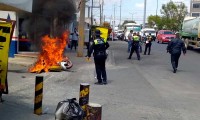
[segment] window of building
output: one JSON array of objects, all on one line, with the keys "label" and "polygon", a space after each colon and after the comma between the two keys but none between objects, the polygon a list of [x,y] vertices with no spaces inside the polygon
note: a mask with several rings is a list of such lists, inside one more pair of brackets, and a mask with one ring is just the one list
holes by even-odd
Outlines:
[{"label": "window of building", "polygon": [[193,3],[193,8],[200,8],[200,3]]},{"label": "window of building", "polygon": [[192,17],[199,17],[200,15],[199,13],[192,13]]}]

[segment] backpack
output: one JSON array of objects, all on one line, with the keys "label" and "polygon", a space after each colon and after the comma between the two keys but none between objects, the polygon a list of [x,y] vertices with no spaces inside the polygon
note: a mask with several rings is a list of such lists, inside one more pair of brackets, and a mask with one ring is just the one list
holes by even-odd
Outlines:
[{"label": "backpack", "polygon": [[80,105],[76,102],[76,98],[71,98],[73,99],[69,99],[62,101],[60,101],[57,106],[55,113],[55,120],[83,120],[84,114],[84,112]]}]

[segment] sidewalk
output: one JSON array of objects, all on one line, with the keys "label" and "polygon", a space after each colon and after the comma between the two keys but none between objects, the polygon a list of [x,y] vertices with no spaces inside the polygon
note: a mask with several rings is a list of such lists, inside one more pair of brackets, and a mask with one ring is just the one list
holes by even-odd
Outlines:
[{"label": "sidewalk", "polygon": [[[33,65],[37,60],[38,59],[38,55],[40,54],[36,53],[23,53],[21,54],[17,54],[15,58],[10,58],[8,59],[8,63],[12,65],[20,65],[26,67]],[[77,55],[76,51],[72,50],[73,51],[68,50],[67,53],[66,51],[64,55],[68,57],[72,62],[76,64],[76,60],[78,62],[76,58],[86,58],[84,57],[86,55],[86,51],[84,48],[84,55],[83,57],[77,57],[76,53]]]},{"label": "sidewalk", "polygon": [[[23,54],[19,54],[14,58],[9,58],[8,61],[9,65],[19,65],[24,67],[28,67],[32,65],[37,61],[38,57],[38,53],[25,53]],[[64,54],[66,56],[72,61],[73,65],[80,66],[78,65],[83,64],[83,61],[86,61],[85,58],[86,60],[87,50],[85,49],[84,48],[83,57],[77,57],[77,51],[72,50],[72,51],[68,49]],[[112,51],[108,51],[108,58],[107,62],[110,63],[115,64]],[[92,56],[91,59],[93,59]]]},{"label": "sidewalk", "polygon": [[29,54],[31,53],[25,53],[23,54],[18,54],[13,58],[9,58],[8,60],[8,64],[11,65],[18,65],[26,67],[33,65],[36,61],[37,59],[37,55],[39,54],[33,53]]}]

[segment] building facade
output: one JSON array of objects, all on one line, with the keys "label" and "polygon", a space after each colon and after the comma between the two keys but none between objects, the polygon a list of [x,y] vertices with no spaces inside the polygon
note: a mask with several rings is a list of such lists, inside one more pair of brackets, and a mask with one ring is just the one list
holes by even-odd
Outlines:
[{"label": "building facade", "polygon": [[[12,5],[10,3],[6,4],[3,2],[7,0],[3,0],[1,1],[0,2],[0,18],[13,20],[16,21],[16,24],[14,32],[12,37],[11,40],[10,48],[9,53],[9,57],[15,57],[15,54],[31,52],[38,52],[34,50],[34,45],[31,43],[33,43],[29,38],[28,32],[27,31],[25,25],[27,25],[27,20],[28,22],[29,18],[32,14],[32,12],[31,11],[20,9],[22,8],[20,7],[24,5],[19,6],[16,6],[18,5],[16,1],[16,3],[17,5],[10,6]],[[69,22],[69,25],[64,25],[71,31],[72,31],[74,26],[77,27],[77,14],[74,14],[73,20],[71,24]],[[29,1],[32,6],[32,0],[26,0],[28,5]],[[76,8],[78,8],[77,6],[79,2],[79,0],[75,0],[76,2]],[[32,10],[32,7],[31,8]]]},{"label": "building facade", "polygon": [[200,17],[200,0],[191,0],[190,5],[190,16],[193,17]]}]

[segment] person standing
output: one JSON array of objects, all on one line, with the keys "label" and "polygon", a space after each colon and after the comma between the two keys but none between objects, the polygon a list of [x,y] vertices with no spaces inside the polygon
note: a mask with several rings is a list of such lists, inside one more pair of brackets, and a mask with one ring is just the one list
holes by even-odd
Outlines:
[{"label": "person standing", "polygon": [[89,53],[89,50],[91,41],[93,41],[92,38],[92,30],[93,29],[89,28],[89,40],[86,44],[87,50],[87,55],[85,56],[86,58]]},{"label": "person standing", "polygon": [[148,48],[148,55],[150,55],[152,42],[152,37],[150,32],[149,35],[147,35],[145,43],[145,49],[144,54],[145,56]]},{"label": "person standing", "polygon": [[138,31],[137,34],[138,38],[139,36],[139,52],[142,53],[142,38],[140,34],[139,33]]},{"label": "person standing", "polygon": [[71,33],[72,37],[71,46],[71,51],[73,47],[75,47],[75,51],[78,43],[78,41],[79,37],[78,32],[76,28],[75,27],[73,33]]},{"label": "person standing", "polygon": [[128,35],[128,54],[131,50],[131,48],[133,40],[133,30],[130,30],[130,33]]},{"label": "person standing", "polygon": [[98,82],[97,82],[94,84],[100,85],[107,84],[107,76],[106,71],[105,64],[107,57],[106,49],[109,47],[109,43],[107,41],[100,37],[101,33],[100,30],[96,30],[95,33],[96,38],[94,40],[91,46],[90,47],[89,53],[88,56],[88,61],[90,58],[92,53],[93,53],[95,66],[97,77]]},{"label": "person standing", "polygon": [[131,59],[133,52],[135,51],[137,55],[137,59],[140,60],[139,46],[139,38],[136,34],[135,32],[133,35],[133,39],[132,42],[133,40],[132,44],[131,51],[129,56],[128,59]]},{"label": "person standing", "polygon": [[176,73],[178,66],[179,59],[181,54],[181,50],[182,50],[184,55],[186,54],[186,48],[184,43],[180,38],[180,34],[177,32],[175,33],[176,37],[170,41],[167,47],[167,53],[168,51],[171,55],[171,62],[173,69],[173,73]]}]

